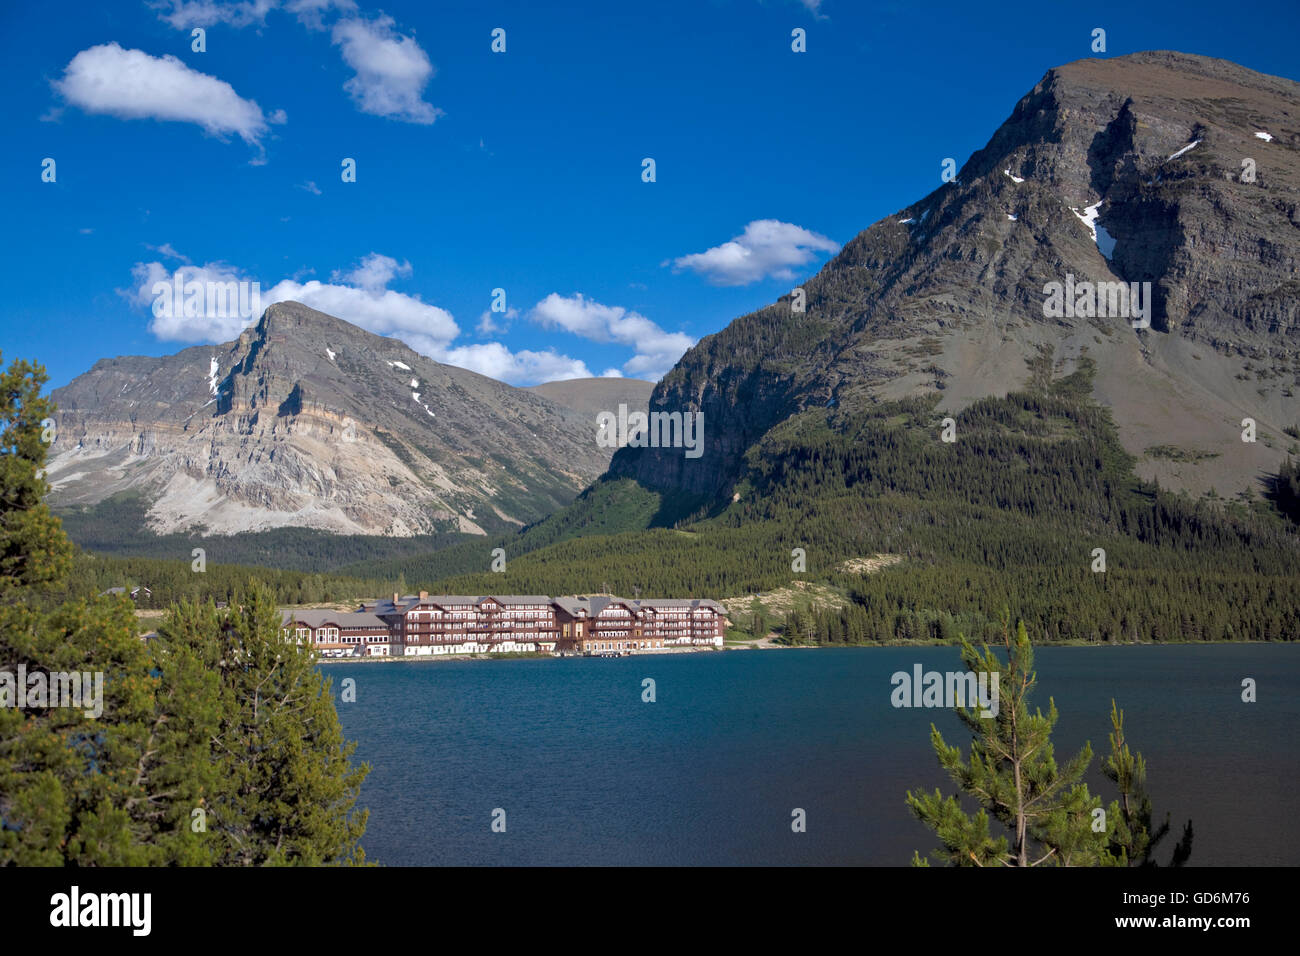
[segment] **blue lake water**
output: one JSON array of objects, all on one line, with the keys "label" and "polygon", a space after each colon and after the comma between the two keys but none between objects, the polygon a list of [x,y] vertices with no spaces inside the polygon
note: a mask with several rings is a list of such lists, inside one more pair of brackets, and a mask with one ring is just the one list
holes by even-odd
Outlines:
[{"label": "blue lake water", "polygon": [[[937,843],[910,815],[903,800],[908,788],[955,790],[928,744],[932,720],[951,743],[969,744],[954,716],[945,710],[893,708],[889,675],[921,662],[927,670],[961,670],[956,648],[850,648],[727,652],[610,659],[564,659],[325,665],[336,691],[345,676],[356,679],[357,701],[337,704],[344,732],[359,743],[356,758],[372,764],[360,801],[371,811],[363,846],[373,862],[391,865],[546,865],[825,864],[904,865]],[[1300,864],[1300,646],[1037,647],[1038,687],[1030,706],[1054,697],[1061,716],[1054,737],[1058,761],[1090,739],[1095,755],[1087,783],[1108,804],[1115,794],[1097,769],[1108,748],[1111,697],[1124,709],[1130,745],[1148,759],[1149,788],[1158,814],[1170,811],[1176,832],[1190,816],[1196,829],[1191,865]],[[1257,703],[1241,702],[1241,680],[1257,680]],[[807,832],[791,832],[792,809],[806,811]],[[642,702],[642,679],[655,679],[657,702]],[[505,833],[492,832],[493,810],[505,810]]]}]

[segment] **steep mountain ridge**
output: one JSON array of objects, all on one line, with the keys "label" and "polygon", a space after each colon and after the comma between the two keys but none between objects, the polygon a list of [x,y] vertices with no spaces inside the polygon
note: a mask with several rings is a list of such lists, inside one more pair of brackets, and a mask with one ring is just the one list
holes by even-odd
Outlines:
[{"label": "steep mountain ridge", "polygon": [[535,393],[423,357],[395,339],[378,336],[297,303],[274,304],[233,343],[189,348],[171,356],[105,359],[52,396],[60,409],[48,469],[53,505],[93,504],[121,492],[145,491],[150,528],[161,533],[201,527],[218,534],[295,525],[337,532],[403,536],[451,531],[483,533],[533,521],[566,503],[607,465],[608,451],[595,446],[594,427],[583,415]]},{"label": "steep mountain ridge", "polygon": [[[651,408],[705,413],[705,455],[692,461],[675,449],[621,449],[610,472],[654,488],[718,497],[737,479],[745,449],[790,415],[817,404],[856,408],[940,388],[947,411],[1023,386],[1038,369],[1067,373],[1085,356],[1095,361],[1094,396],[1113,410],[1125,448],[1139,458],[1139,475],[1193,491],[1258,489],[1261,477],[1276,469],[1289,442],[1281,430],[1300,420],[1300,308],[1294,267],[1300,254],[1300,85],[1209,57],[1154,51],[1106,60],[1083,60],[1050,70],[950,183],[856,236],[813,278],[804,283],[806,312],[795,312],[789,295],[699,342],[655,388]],[[1044,286],[1069,278],[1079,282],[1152,282],[1151,328],[1139,331],[1124,317],[1046,317]],[[1245,416],[1256,420],[1261,439],[1252,445],[1239,440]],[[1253,160],[1253,182],[1241,164]]]}]

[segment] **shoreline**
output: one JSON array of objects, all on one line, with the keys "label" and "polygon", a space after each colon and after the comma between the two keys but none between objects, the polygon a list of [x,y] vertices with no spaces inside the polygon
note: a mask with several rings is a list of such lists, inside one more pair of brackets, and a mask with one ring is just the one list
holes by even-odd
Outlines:
[{"label": "shoreline", "polygon": [[401,663],[489,660],[534,660],[591,659],[707,653],[720,651],[728,648],[704,647],[673,647],[669,648],[641,650],[631,654],[594,654],[590,655],[514,652],[409,656],[405,655],[362,657],[318,657],[317,663]]},{"label": "shoreline", "polygon": [[[318,658],[317,664],[428,663],[462,661],[506,660],[611,659],[649,656],[702,654],[733,651],[773,650],[875,649],[904,647],[927,648],[958,648],[958,644],[933,641],[893,641],[856,644],[821,644],[787,645],[768,642],[714,647],[679,647],[643,650],[624,655],[590,655],[511,652],[474,654],[404,656],[348,657]],[[1062,642],[1035,645],[1036,650],[1047,648],[1087,648],[1225,646],[1245,647],[1266,646],[1296,646],[1297,641],[1168,641],[1150,642]]]}]

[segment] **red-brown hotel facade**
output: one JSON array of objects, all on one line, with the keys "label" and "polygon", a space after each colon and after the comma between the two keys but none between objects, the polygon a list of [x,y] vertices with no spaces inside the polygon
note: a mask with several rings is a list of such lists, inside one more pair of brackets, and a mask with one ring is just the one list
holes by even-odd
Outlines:
[{"label": "red-brown hotel facade", "polygon": [[619,655],[683,646],[722,648],[727,621],[725,607],[709,599],[627,599],[610,595],[555,597],[539,595],[493,595],[477,596],[431,595],[423,591],[416,594],[364,602],[357,611],[297,610],[283,612],[285,635],[313,645],[323,657],[419,657],[484,653],[531,652],[589,655]]}]

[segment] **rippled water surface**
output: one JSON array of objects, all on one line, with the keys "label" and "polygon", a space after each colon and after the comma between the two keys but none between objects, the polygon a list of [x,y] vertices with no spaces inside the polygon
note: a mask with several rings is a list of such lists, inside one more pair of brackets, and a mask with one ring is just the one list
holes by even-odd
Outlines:
[{"label": "rippled water surface", "polygon": [[[954,742],[967,740],[950,712],[890,706],[890,675],[920,662],[928,670],[961,669],[955,648],[854,648],[707,653],[614,659],[563,659],[324,665],[336,688],[345,676],[357,679],[357,701],[338,705],[345,732],[372,768],[361,798],[371,815],[364,843],[370,860],[391,865],[570,864],[904,864],[935,841],[909,814],[902,799],[908,787],[953,790],[928,745],[931,720]],[[1109,699],[1123,707],[1131,745],[1146,755],[1156,811],[1195,823],[1194,865],[1300,864],[1300,692],[1300,647],[1240,646],[1037,648],[1038,705],[1054,697],[1061,714],[1055,737],[1058,759],[1090,740],[1095,753],[1089,785],[1109,802],[1113,793],[1096,768],[1107,751]],[[1241,702],[1241,680],[1257,680],[1258,703]],[[806,833],[791,830],[792,809],[806,811]],[[657,701],[642,702],[642,680],[654,678]],[[505,833],[492,832],[493,810],[505,810]]]}]

